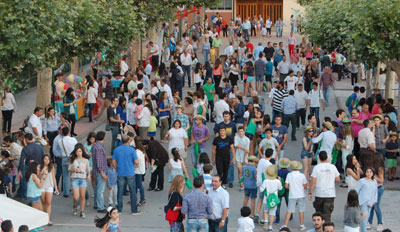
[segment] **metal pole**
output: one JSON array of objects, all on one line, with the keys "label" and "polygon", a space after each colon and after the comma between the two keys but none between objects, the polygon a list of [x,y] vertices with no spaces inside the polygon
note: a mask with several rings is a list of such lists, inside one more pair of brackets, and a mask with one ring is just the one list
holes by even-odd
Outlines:
[{"label": "metal pole", "polygon": [[142,57],[143,55],[142,52],[143,54],[142,47],[142,34],[140,34],[140,65],[138,66],[142,66],[143,61]]}]

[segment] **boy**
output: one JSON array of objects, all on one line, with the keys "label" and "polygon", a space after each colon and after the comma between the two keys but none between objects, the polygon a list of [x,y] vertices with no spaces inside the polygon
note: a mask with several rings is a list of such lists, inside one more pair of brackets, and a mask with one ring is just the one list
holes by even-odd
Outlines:
[{"label": "boy", "polygon": [[273,150],[273,154],[272,159],[276,160],[277,156],[277,153],[278,155],[280,151],[280,147],[278,141],[274,138],[272,136],[272,129],[268,128],[266,131],[266,138],[265,138],[260,142],[258,150],[258,152],[262,157],[263,151],[266,151],[267,149],[271,149]]},{"label": "boy", "polygon": [[250,156],[248,159],[248,164],[244,165],[242,169],[242,173],[244,173],[243,177],[244,189],[244,193],[245,197],[243,202],[243,206],[247,206],[247,204],[250,197],[251,199],[251,216],[254,217],[255,203],[255,201],[257,197],[257,186],[256,182],[257,174],[257,170],[256,168],[259,161],[259,159],[254,156]]},{"label": "boy", "polygon": [[[242,176],[242,167],[249,154],[249,150],[250,142],[249,138],[245,135],[245,131],[243,126],[238,127],[238,133],[234,138],[234,145],[236,149],[236,160],[238,172],[238,179],[240,180]],[[241,183],[241,190],[243,190],[243,183]]]},{"label": "boy", "polygon": [[274,81],[273,84],[272,88],[269,94],[269,99],[271,100],[272,99],[274,94],[277,89],[278,83],[278,81]]},{"label": "boy", "polygon": [[[193,125],[192,129],[192,133],[191,140],[194,145],[196,141],[199,145],[199,149],[198,154],[205,152],[206,152],[206,146],[207,148],[206,141],[210,138],[210,134],[208,128],[208,127],[203,124],[204,117],[201,115],[196,115],[195,119],[195,123]],[[198,163],[198,156],[195,151],[195,147],[193,144],[192,153],[192,161],[193,167],[197,167]]]},{"label": "boy", "polygon": [[399,179],[399,177],[396,177],[397,157],[399,154],[399,147],[397,142],[398,138],[398,134],[395,132],[391,132],[390,135],[390,140],[386,145],[386,154],[388,170],[388,180],[391,181]]},{"label": "boy", "polygon": [[274,221],[275,213],[276,215],[277,206],[275,205],[274,207],[267,200],[268,199],[270,194],[274,194],[278,197],[278,191],[282,189],[282,185],[280,179],[277,175],[277,166],[275,165],[271,165],[266,168],[265,173],[266,179],[265,179],[260,187],[260,192],[264,193],[265,190],[266,197],[264,197],[263,204],[267,206],[270,205],[270,207],[265,207],[264,210],[264,218],[268,219],[264,226],[264,230],[272,231],[272,225]]},{"label": "boy", "polygon": [[[226,134],[226,129],[225,125],[221,125],[219,129],[219,133],[218,137],[214,138],[213,144],[212,157],[212,164],[215,165],[216,163],[217,172],[222,178],[222,186],[225,190],[225,186],[228,182],[228,172],[231,161],[234,166],[236,162],[235,153],[235,151],[232,138]],[[232,153],[232,160],[230,160],[230,150]]]},{"label": "boy", "polygon": [[[288,168],[289,168],[290,164],[290,160],[286,158],[281,158],[278,162],[279,169],[278,172],[278,177],[280,178],[281,184],[284,187],[285,187],[285,183],[287,176],[290,172]],[[286,188],[284,188],[283,189],[278,195],[280,202],[277,206],[276,215],[275,219],[274,224],[280,224],[280,211],[281,205],[283,202],[282,198],[283,199],[284,197],[286,204],[287,207],[288,205],[288,197]]]},{"label": "boy", "polygon": [[[273,150],[269,148],[265,150],[265,155],[260,157],[262,158],[259,161],[257,168],[257,187],[260,187],[263,181],[262,178],[262,173],[264,173],[267,167],[273,164],[270,161],[272,157],[273,153]],[[258,223],[259,219],[259,214],[262,206],[262,202],[264,197],[264,195],[262,191],[259,192],[257,207],[255,217],[255,223]],[[260,221],[261,225],[265,223],[264,217],[262,217],[262,219]]]},{"label": "boy", "polygon": [[210,190],[211,192],[212,186],[212,180],[213,166],[210,164],[205,164],[203,168],[204,174],[203,173],[204,185],[205,190],[206,188],[207,193],[207,195]]},{"label": "boy", "polygon": [[299,212],[300,224],[300,230],[302,231],[306,229],[304,225],[305,200],[305,196],[304,190],[307,189],[307,181],[305,175],[299,171],[303,168],[301,163],[297,161],[290,161],[290,167],[292,171],[287,175],[285,183],[285,188],[289,190],[289,200],[288,211],[286,215],[283,227],[288,227],[289,219],[296,209],[297,208]]},{"label": "boy", "polygon": [[238,232],[251,232],[255,229],[253,220],[249,217],[251,213],[251,209],[249,207],[245,206],[243,206],[240,211],[242,217],[238,219]]}]

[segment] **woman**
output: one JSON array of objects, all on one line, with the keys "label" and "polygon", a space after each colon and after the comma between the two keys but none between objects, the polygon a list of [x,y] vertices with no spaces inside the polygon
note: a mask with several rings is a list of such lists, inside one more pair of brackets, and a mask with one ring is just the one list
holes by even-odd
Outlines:
[{"label": "woman", "polygon": [[229,79],[231,83],[232,86],[236,86],[239,78],[239,66],[236,58],[232,58],[231,61],[231,63],[229,67]]},{"label": "woman", "polygon": [[89,110],[88,116],[89,118],[89,122],[93,122],[93,109],[95,108],[97,96],[98,96],[98,91],[95,87],[94,84],[95,83],[94,80],[90,80],[89,83],[89,87],[88,89],[86,99],[87,97],[87,102]]},{"label": "woman", "polygon": [[392,119],[388,116],[390,115],[385,115],[384,118],[384,124],[386,127],[389,133],[391,132],[395,132],[397,131],[396,124],[392,123],[394,122],[390,120]]},{"label": "woman", "polygon": [[256,148],[257,134],[257,130],[258,124],[261,124],[263,120],[263,113],[257,107],[254,109],[258,109],[259,110],[255,110],[252,114],[251,112],[249,122],[245,133],[246,137],[248,137],[249,138],[251,142],[250,147],[250,154],[254,154],[255,148]]},{"label": "woman", "polygon": [[303,77],[304,79],[304,88],[307,93],[312,89],[311,85],[312,81],[312,77],[316,77],[317,76],[315,72],[312,69],[311,65],[308,64],[305,69]]},{"label": "woman", "polygon": [[346,157],[347,160],[345,168],[346,175],[345,180],[347,184],[348,189],[348,193],[349,191],[357,188],[358,182],[360,180],[361,176],[363,173],[362,169],[361,169],[357,159],[354,155],[350,155]]},{"label": "woman", "polygon": [[304,167],[304,176],[305,174],[307,181],[309,178],[311,168],[311,164],[313,159],[313,146],[312,139],[314,132],[314,131],[313,127],[309,126],[305,129],[305,135],[302,140],[302,148],[301,157]]},{"label": "woman", "polygon": [[207,35],[209,34],[205,34],[204,38],[202,40],[202,46],[203,50],[204,62],[208,62],[209,58],[210,50],[210,45],[209,40]]},{"label": "woman", "polygon": [[26,195],[32,207],[41,211],[43,210],[41,202],[42,191],[41,188],[43,187],[45,179],[47,178],[47,174],[45,173],[40,173],[40,168],[39,164],[35,162],[31,162],[28,167],[25,174],[25,180],[27,183],[27,191]]},{"label": "woman", "polygon": [[[170,231],[173,232],[179,232],[184,231],[182,222],[184,218],[184,216],[180,213],[182,207],[183,197],[182,195],[184,190],[185,184],[185,180],[183,176],[181,175],[176,175],[172,181],[170,188],[168,192],[168,203],[166,209],[171,211],[177,212],[179,212],[177,217],[173,219],[169,220],[170,227]],[[171,215],[175,215],[173,214],[175,213],[171,212]],[[167,211],[167,215],[168,217],[168,213]]]},{"label": "woman", "polygon": [[374,178],[377,182],[377,200],[376,204],[372,205],[371,212],[368,219],[368,223],[367,227],[371,227],[373,220],[374,210],[376,214],[378,222],[377,231],[381,231],[384,229],[382,217],[382,214],[380,206],[382,197],[384,192],[384,188],[383,184],[385,179],[384,176],[385,170],[384,161],[381,155],[374,155],[373,158],[374,168],[376,171],[376,175],[375,173]]},{"label": "woman", "polygon": [[73,215],[78,215],[78,207],[77,209],[78,200],[80,200],[80,217],[85,220],[86,216],[84,211],[85,207],[85,195],[88,181],[90,181],[90,173],[91,173],[89,165],[89,157],[85,151],[84,147],[81,143],[75,144],[75,148],[71,154],[70,163],[68,169],[70,173],[71,183],[73,195]]},{"label": "woman", "polygon": [[169,175],[168,182],[171,183],[174,177],[178,175],[183,175],[186,177],[184,178],[189,178],[184,159],[179,155],[179,149],[177,148],[172,148],[171,152],[172,154],[172,158],[169,159],[168,168],[170,172]]},{"label": "woman", "polygon": [[206,117],[207,112],[208,114],[208,110],[205,104],[204,97],[204,96],[200,91],[196,91],[194,94],[195,101],[194,106],[195,111],[195,115],[202,115],[205,119]]},{"label": "woman", "polygon": [[[53,191],[57,196],[58,192],[58,188],[56,184],[55,175],[55,171],[54,166],[49,155],[47,155],[47,154],[43,156],[42,161],[40,165],[40,173],[42,176],[46,176],[43,181],[43,185],[41,189],[42,193],[41,198],[41,202],[43,207],[43,211],[47,213],[49,217],[50,220],[51,216],[51,211],[52,203]],[[48,224],[49,226],[53,225],[53,222],[49,220]]]},{"label": "woman", "polygon": [[182,128],[181,129],[181,124],[180,120],[175,120],[173,123],[173,127],[169,130],[167,136],[167,140],[169,141],[168,148],[168,152],[171,157],[171,152],[172,148],[178,148],[179,150],[179,154],[181,158],[186,159],[187,157],[187,153],[188,147],[187,149],[188,143],[188,136],[186,131]]},{"label": "woman", "polygon": [[64,112],[66,112],[69,116],[69,117],[71,124],[71,129],[70,131],[72,136],[78,136],[74,132],[76,120],[75,116],[76,110],[76,101],[74,93],[75,93],[74,89],[72,88],[68,88],[66,92],[63,100],[64,106]]},{"label": "woman", "polygon": [[[128,70],[124,75],[125,77],[121,83],[120,86],[120,92],[125,99],[129,99],[129,95],[128,84],[130,82],[131,78],[131,75]],[[89,85],[90,87],[90,84]]]},{"label": "woman", "polygon": [[366,216],[365,214],[361,212],[357,192],[354,190],[348,191],[347,202],[345,206],[344,223],[344,231],[347,232],[359,232],[360,230],[360,225],[362,221]]},{"label": "woman", "polygon": [[160,134],[160,142],[162,143],[166,143],[165,137],[167,133],[169,126],[169,120],[171,108],[168,100],[168,96],[167,92],[163,91],[162,93],[161,91],[161,97],[158,109],[159,111],[159,115],[161,123]]},{"label": "woman", "polygon": [[172,92],[179,91],[180,91],[180,80],[181,80],[179,75],[180,71],[175,63],[176,62],[172,62],[170,66],[170,68],[169,79],[171,84],[171,88]]},{"label": "woman", "polygon": [[[346,120],[343,120],[344,134],[344,140],[342,140],[342,166],[344,170],[346,170],[347,158],[352,152],[354,147],[354,137],[352,128],[349,120],[348,119],[344,119]],[[340,186],[342,187],[347,187],[347,181],[345,181],[345,183]]]},{"label": "woman", "polygon": [[12,116],[14,111],[16,107],[16,102],[14,96],[11,92],[9,86],[5,86],[4,89],[2,100],[2,106],[3,126],[2,128],[3,136],[7,133],[10,134],[11,132],[12,120]]},{"label": "woman", "polygon": [[120,98],[119,96],[119,103],[116,109],[116,112],[120,119],[121,120],[125,121],[124,122],[122,125],[123,128],[124,126],[127,122],[126,104],[127,103],[125,97],[121,96]]},{"label": "woman", "polygon": [[55,113],[55,111],[53,107],[49,107],[46,112],[45,116],[44,127],[44,133],[43,133],[46,140],[50,146],[50,152],[51,160],[54,160],[53,146],[53,142],[55,138],[58,134],[58,129],[61,124],[61,121],[59,117]]},{"label": "woman", "polygon": [[[90,157],[89,162],[89,166],[91,171],[93,166],[92,158],[92,154],[91,152],[92,146],[96,140],[96,133],[94,132],[90,132],[87,137],[86,142],[84,146],[86,154]],[[95,178],[93,175],[91,178],[91,181],[93,189],[95,189]]]},{"label": "woman", "polygon": [[193,118],[194,114],[193,99],[190,97],[185,97],[184,99],[184,103],[183,114],[187,115],[190,121]]},{"label": "woman", "polygon": [[367,220],[370,214],[371,209],[377,201],[377,182],[374,178],[375,172],[373,168],[369,167],[365,169],[365,177],[361,179],[360,180],[357,186],[357,190],[359,197],[359,201],[361,212],[365,214],[367,216],[362,220],[360,232],[367,232]]},{"label": "woman", "polygon": [[142,139],[139,137],[135,137],[134,142],[135,140],[135,147],[137,155],[138,161],[139,161],[138,165],[135,165],[135,172],[136,190],[139,191],[140,195],[140,200],[137,206],[141,206],[146,203],[143,184],[146,169],[145,160],[145,150],[142,143]]},{"label": "woman", "polygon": [[222,67],[221,60],[218,58],[217,57],[213,66],[213,71],[212,73],[215,84],[215,89],[217,89],[220,85],[222,74]]},{"label": "woman", "polygon": [[139,135],[141,138],[142,139],[147,139],[148,131],[150,124],[150,119],[153,111],[152,106],[151,100],[146,99],[144,102],[145,106],[141,112],[138,118]]},{"label": "woman", "polygon": [[253,84],[255,71],[253,63],[251,61],[247,61],[245,66],[243,70],[242,71],[247,75],[247,79],[245,78],[246,80],[244,88],[244,92],[243,96],[246,96],[247,91],[248,91],[250,94],[253,88],[254,90]]}]

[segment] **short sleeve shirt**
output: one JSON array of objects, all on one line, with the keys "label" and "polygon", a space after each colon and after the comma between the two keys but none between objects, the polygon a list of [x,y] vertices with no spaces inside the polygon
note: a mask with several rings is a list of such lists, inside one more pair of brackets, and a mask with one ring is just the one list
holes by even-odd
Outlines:
[{"label": "short sleeve shirt", "polygon": [[219,135],[218,137],[214,138],[213,145],[216,146],[216,157],[225,160],[229,160],[230,158],[230,145],[234,144],[233,143],[233,139],[231,137],[227,136],[225,138],[221,138]]},{"label": "short sleeve shirt", "polygon": [[315,187],[315,195],[316,197],[327,198],[332,198],[336,197],[335,188],[335,178],[341,175],[339,173],[335,166],[329,163],[321,163],[317,165],[316,165],[313,170],[311,176],[312,177],[317,179]]},{"label": "short sleeve shirt", "polygon": [[[282,125],[279,127],[275,126],[277,125],[273,125],[271,126],[272,132],[272,137],[276,139],[280,145],[282,143],[284,139],[284,135],[289,133],[286,126]],[[284,150],[284,146],[283,145],[281,149]]]},{"label": "short sleeve shirt", "polygon": [[256,189],[257,187],[256,180],[257,170],[254,166],[250,164],[246,164],[242,169],[243,180],[244,184],[244,188],[249,189]]},{"label": "short sleeve shirt", "polygon": [[298,171],[293,171],[289,173],[288,172],[285,183],[289,184],[289,198],[292,199],[302,198],[305,197],[304,188],[304,184],[307,184],[307,181],[305,175]]},{"label": "short sleeve shirt", "polygon": [[271,139],[264,138],[260,143],[259,146],[262,147],[264,152],[268,149],[272,149],[273,151],[273,155],[275,158],[276,152],[276,148],[279,144],[277,140],[275,138],[271,137]]},{"label": "short sleeve shirt", "polygon": [[118,170],[118,176],[124,177],[135,176],[134,161],[138,159],[136,152],[136,150],[128,145],[122,145],[116,148],[115,149],[112,158],[114,160],[117,162]]}]

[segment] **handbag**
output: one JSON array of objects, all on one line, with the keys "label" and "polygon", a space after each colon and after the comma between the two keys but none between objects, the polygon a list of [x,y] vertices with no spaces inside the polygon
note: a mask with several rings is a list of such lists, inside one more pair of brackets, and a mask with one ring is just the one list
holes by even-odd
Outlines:
[{"label": "handbag", "polygon": [[171,192],[171,193],[169,197],[167,205],[164,206],[164,212],[167,213],[169,209],[169,203],[171,199],[172,195],[175,191]]},{"label": "handbag", "polygon": [[185,184],[190,191],[193,187],[192,184],[192,183],[189,178],[185,177]]}]

